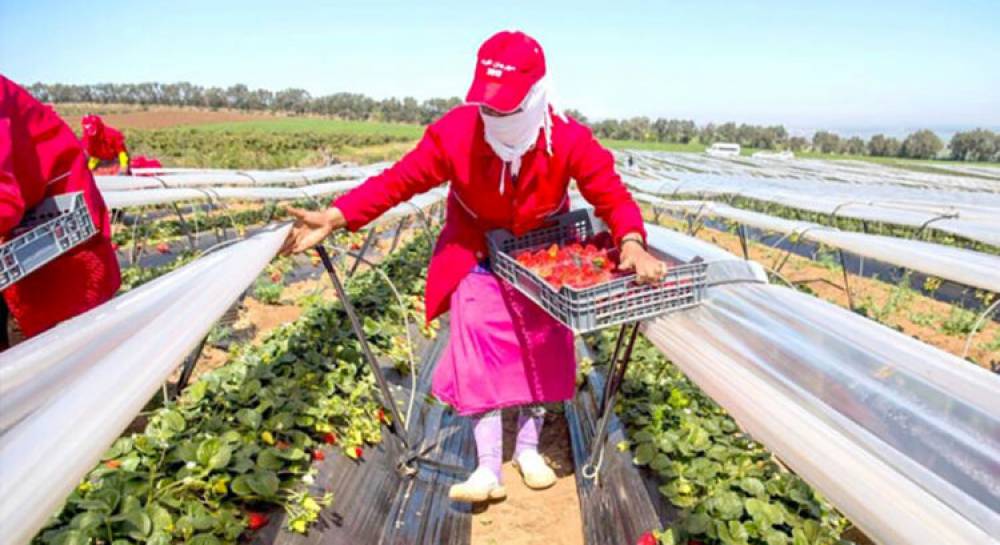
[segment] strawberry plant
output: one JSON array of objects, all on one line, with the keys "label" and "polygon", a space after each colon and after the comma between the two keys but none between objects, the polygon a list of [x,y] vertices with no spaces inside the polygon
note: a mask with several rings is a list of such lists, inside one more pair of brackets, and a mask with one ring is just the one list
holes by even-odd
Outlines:
[{"label": "strawberry plant", "polygon": [[[830,504],[798,477],[782,469],[764,447],[742,432],[725,411],[688,379],[645,339],[639,339],[633,354],[633,362],[623,384],[617,411],[627,430],[628,442],[618,447],[632,449],[635,464],[646,467],[660,482],[659,491],[678,511],[671,526],[658,535],[659,541],[668,545],[700,542],[709,545],[835,545],[848,523]],[[608,336],[594,336],[590,340],[602,357],[607,357],[611,343]]]},{"label": "strawberry plant", "polygon": [[[155,411],[144,431],[121,437],[111,446],[99,463],[66,499],[65,505],[34,541],[47,544],[94,543],[192,543],[206,545],[237,542],[247,532],[267,524],[267,512],[279,506],[286,510],[288,527],[302,533],[332,499],[327,491],[315,485],[313,464],[334,449],[351,458],[364,460],[364,446],[381,440],[378,393],[340,302],[324,301],[308,307],[299,321],[278,328],[258,346],[241,346],[226,365],[202,376],[173,404]],[[405,295],[422,291],[425,260],[430,241],[420,236],[380,265]],[[373,271],[359,274],[346,286],[360,313],[376,323],[398,321],[407,309],[385,304],[387,294]],[[387,326],[369,332],[371,344],[388,347]]]}]

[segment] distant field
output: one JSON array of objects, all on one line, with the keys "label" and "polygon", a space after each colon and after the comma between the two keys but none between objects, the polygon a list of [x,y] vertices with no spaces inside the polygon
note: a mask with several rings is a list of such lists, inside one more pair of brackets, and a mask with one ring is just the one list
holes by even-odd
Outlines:
[{"label": "distant field", "polygon": [[105,122],[116,128],[125,129],[159,129],[180,126],[192,126],[230,122],[275,119],[272,115],[262,112],[245,112],[233,110],[215,110],[156,106],[144,107],[129,105],[86,104],[56,104],[55,109],[70,125],[73,129],[78,131],[81,117],[90,113],[101,115]]},{"label": "distant field", "polygon": [[352,134],[365,135],[381,135],[397,138],[405,138],[418,139],[424,133],[424,127],[417,125],[363,121],[349,121],[319,118],[299,117],[274,117],[276,118],[201,124],[190,126],[198,130],[239,132],[254,131],[278,133]]},{"label": "distant field", "polygon": [[704,152],[705,146],[701,144],[693,143],[686,144],[654,142],[627,140],[601,139],[601,143],[609,148],[617,150],[633,149],[636,150],[661,151],[676,152]]},{"label": "distant field", "polygon": [[[410,145],[399,142],[418,140],[425,129],[418,125],[364,121],[351,121],[314,117],[296,117],[280,114],[221,109],[216,110],[162,106],[146,106],[115,104],[56,104],[56,109],[75,130],[79,130],[79,118],[88,113],[101,114],[110,125],[123,129],[158,129],[183,128],[209,132],[243,134],[264,133],[277,134],[313,134],[319,136],[340,135],[366,137],[385,137],[396,142],[389,144],[373,144],[374,149],[366,151],[367,145],[352,146],[345,150],[352,160],[383,160],[396,158],[409,149]],[[959,162],[939,160],[920,160],[854,155],[838,155],[815,152],[797,152],[796,157],[830,160],[850,160],[871,162],[923,172],[957,174],[935,167],[954,165],[1000,167],[998,162]],[[629,149],[689,153],[702,153],[706,146],[700,143],[683,144],[626,140],[602,139],[602,143],[612,149],[620,150]],[[759,150],[745,147],[741,153],[748,156]]]}]

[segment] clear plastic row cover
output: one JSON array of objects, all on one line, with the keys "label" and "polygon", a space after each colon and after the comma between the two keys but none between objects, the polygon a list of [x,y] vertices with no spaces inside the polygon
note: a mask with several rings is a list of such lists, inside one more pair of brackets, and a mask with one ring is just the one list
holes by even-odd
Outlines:
[{"label": "clear plastic row cover", "polygon": [[890,185],[915,188],[995,192],[999,192],[1000,168],[964,165],[960,163],[920,163],[915,170],[913,164],[900,161],[895,164],[880,164],[864,161],[761,157],[720,157],[700,154],[629,150],[617,154],[622,167],[640,175],[685,172],[744,177],[824,180],[843,184],[866,185]]},{"label": "clear plastic row cover", "polygon": [[[780,286],[731,285],[712,288],[703,307],[661,319],[647,329],[647,336],[661,338],[661,348],[759,440],[821,491],[880,543],[988,543],[987,536],[1000,536],[1000,377],[840,308]],[[787,418],[747,423],[756,417],[754,405],[774,401],[773,391],[810,416],[802,425],[821,424],[837,434],[810,444],[797,440],[810,431],[796,426]],[[742,410],[727,403],[727,398],[712,381],[738,381],[737,368],[767,387],[753,392],[750,380],[725,385],[751,397],[751,405]],[[848,443],[851,459],[831,460],[835,439]],[[708,365],[723,365],[726,373],[711,379],[699,376],[699,368]],[[907,490],[909,496],[894,503],[885,501]],[[900,476],[912,484],[905,487],[898,483]]]},{"label": "clear plastic row cover", "polygon": [[652,180],[626,176],[626,182],[636,190],[663,196],[690,194],[706,196],[741,196],[789,207],[840,217],[910,226],[918,228],[925,227],[1000,246],[1000,194],[961,192],[948,192],[937,190],[913,190],[888,186],[875,186],[862,188],[829,182],[745,179],[697,174],[679,173],[668,179]]},{"label": "clear plastic row cover", "polygon": [[287,234],[288,226],[280,226],[201,259],[0,354],[0,384],[12,376],[17,387],[3,396],[6,410],[16,411],[19,417],[0,436],[0,485],[4,498],[0,505],[0,522],[6,543],[28,543],[76,484],[88,472],[172,372],[273,257]]},{"label": "clear plastic row cover", "polygon": [[180,168],[146,168],[134,169],[132,176],[95,176],[97,184],[102,191],[110,191],[172,187],[239,186],[308,185],[339,178],[354,178],[367,177],[377,173],[387,167],[389,163],[378,163],[362,166],[350,164],[339,164],[321,168],[290,170],[236,170]]},{"label": "clear plastic row cover", "polygon": [[915,240],[844,231],[808,222],[788,220],[708,201],[671,201],[638,193],[634,196],[638,201],[647,203],[662,209],[671,210],[694,216],[715,216],[767,231],[797,236],[851,252],[857,255],[889,263],[962,284],[995,292],[1000,292],[1000,256]]},{"label": "clear plastic row cover", "polygon": [[320,183],[297,187],[207,187],[199,188],[183,187],[152,189],[139,189],[127,191],[101,191],[108,208],[114,209],[161,204],[193,200],[290,200],[319,198],[350,190],[362,183],[362,179],[346,180]]},{"label": "clear plastic row cover", "polygon": [[[829,498],[872,537],[882,543],[930,543],[973,544],[992,543],[1000,533],[1000,376],[825,301],[785,288],[752,281],[711,286],[703,305],[690,311],[672,314],[647,324],[645,335],[736,418],[740,425]],[[722,260],[721,250],[705,248],[706,243],[650,226],[650,246],[695,253],[704,248],[705,259]]]}]

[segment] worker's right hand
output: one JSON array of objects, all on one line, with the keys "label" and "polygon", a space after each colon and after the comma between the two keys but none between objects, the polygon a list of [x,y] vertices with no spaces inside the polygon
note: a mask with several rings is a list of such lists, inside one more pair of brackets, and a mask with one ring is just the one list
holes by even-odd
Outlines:
[{"label": "worker's right hand", "polygon": [[346,225],[346,221],[341,211],[334,206],[321,211],[312,211],[290,207],[286,211],[297,219],[279,251],[280,255],[285,256],[305,251],[319,244],[335,230],[342,228]]}]

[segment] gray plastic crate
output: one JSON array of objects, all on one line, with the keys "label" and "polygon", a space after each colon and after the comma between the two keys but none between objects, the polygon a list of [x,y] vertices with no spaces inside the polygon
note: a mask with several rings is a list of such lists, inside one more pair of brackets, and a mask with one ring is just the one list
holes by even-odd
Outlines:
[{"label": "gray plastic crate", "polygon": [[15,237],[0,246],[0,290],[3,290],[94,235],[97,231],[90,215],[82,191],[60,195],[46,199],[27,213],[21,223],[12,233]]},{"label": "gray plastic crate", "polygon": [[557,243],[561,245],[575,241],[581,241],[594,235],[594,222],[588,210],[577,210],[552,218],[552,224],[517,237],[505,230],[494,230],[487,234],[492,270],[568,327],[579,333],[589,332],[620,324],[648,319],[673,311],[692,307],[700,303],[705,289],[707,264],[699,258],[686,264],[673,263],[662,283],[642,285],[635,283],[635,275],[627,275],[592,287],[579,289],[565,286],[557,290],[538,275],[523,266],[512,257],[512,253],[524,250],[535,250]]}]

